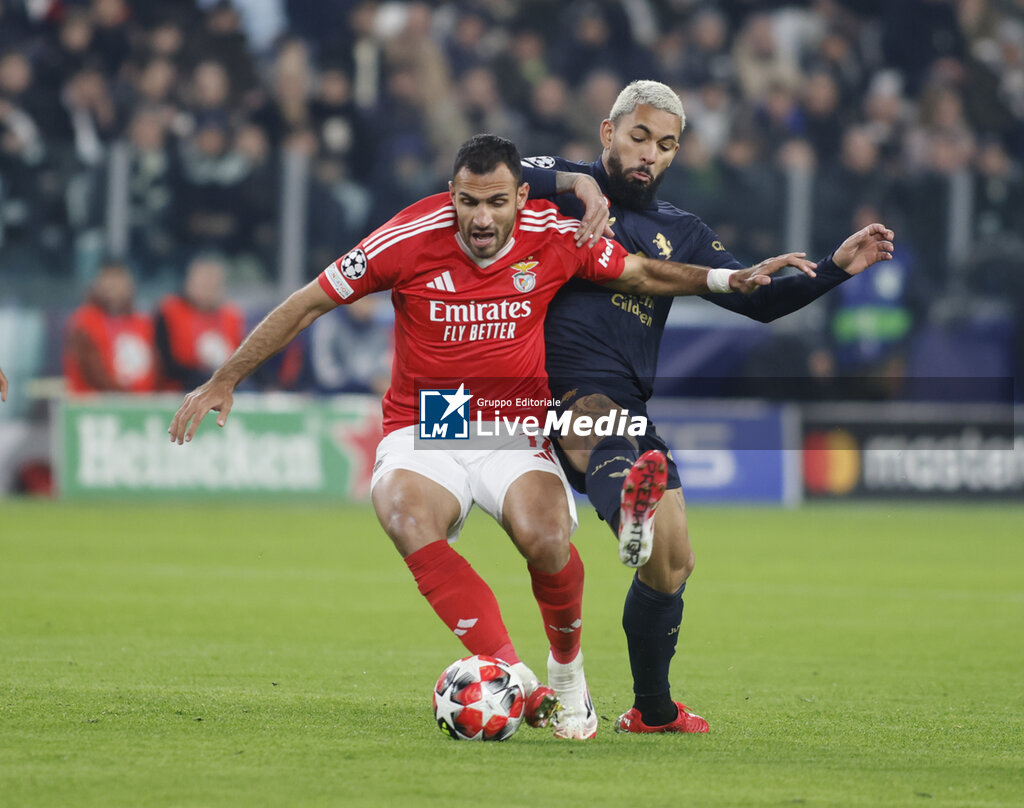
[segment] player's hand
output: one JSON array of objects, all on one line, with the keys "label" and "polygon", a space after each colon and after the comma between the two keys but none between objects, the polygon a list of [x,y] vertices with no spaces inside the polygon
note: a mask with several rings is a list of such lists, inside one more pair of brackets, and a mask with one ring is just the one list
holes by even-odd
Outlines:
[{"label": "player's hand", "polygon": [[8,389],[8,381],[1,368],[0,370],[0,401],[6,401]]},{"label": "player's hand", "polygon": [[786,266],[793,266],[810,277],[815,277],[815,263],[806,259],[806,252],[793,252],[767,259],[752,267],[734,272],[729,276],[729,284],[731,289],[749,295],[761,286],[767,285],[772,281],[770,276]]},{"label": "player's hand", "polygon": [[233,404],[233,393],[234,385],[212,378],[187,395],[170,423],[169,432],[171,441],[180,444],[191,441],[204,417],[211,411],[219,412],[217,425],[223,428]]},{"label": "player's hand", "polygon": [[833,262],[851,276],[858,274],[877,262],[891,260],[894,247],[894,232],[879,223],[873,223],[849,236],[833,254]]},{"label": "player's hand", "polygon": [[578,248],[587,245],[592,247],[598,242],[602,235],[608,238],[614,238],[614,233],[608,224],[609,216],[608,201],[602,192],[596,180],[587,174],[579,173],[574,175],[573,192],[578,199],[584,204],[585,210],[580,227],[576,234],[575,241]]}]

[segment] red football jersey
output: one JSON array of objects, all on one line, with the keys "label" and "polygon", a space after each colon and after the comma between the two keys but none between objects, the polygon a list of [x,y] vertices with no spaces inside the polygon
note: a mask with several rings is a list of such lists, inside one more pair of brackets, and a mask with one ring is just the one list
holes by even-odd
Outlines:
[{"label": "red football jersey", "polygon": [[[73,312],[67,324],[67,333],[82,332],[97,350],[103,365],[103,373],[109,385],[104,390],[139,393],[152,392],[158,389],[158,370],[155,351],[153,320],[148,315],[136,312],[124,314],[110,314],[93,303],[85,303]],[[63,358],[64,370],[70,392],[75,393],[98,392],[93,380],[89,379],[80,364],[80,358],[66,346]]]},{"label": "red football jersey", "polygon": [[405,209],[320,273],[319,284],[338,303],[351,302],[367,294],[390,288],[395,312],[395,347],[391,385],[383,400],[384,432],[418,423],[418,390],[424,388],[456,388],[465,380],[475,410],[489,420],[486,402],[512,401],[499,408],[502,416],[544,415],[545,406],[515,403],[517,399],[540,401],[548,398],[544,343],[544,320],[548,304],[560,286],[574,275],[600,283],[620,277],[627,252],[619,243],[604,239],[594,247],[576,248],[574,237],[580,222],[560,216],[554,204],[541,200],[531,200],[519,214],[509,242],[497,255],[483,262],[474,258],[459,236],[454,206],[447,192],[426,198]]}]

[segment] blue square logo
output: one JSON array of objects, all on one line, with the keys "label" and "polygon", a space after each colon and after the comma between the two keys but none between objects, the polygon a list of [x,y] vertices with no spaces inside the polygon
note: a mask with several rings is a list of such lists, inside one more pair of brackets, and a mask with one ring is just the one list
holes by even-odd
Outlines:
[{"label": "blue square logo", "polygon": [[419,439],[468,439],[470,418],[470,391],[466,390],[463,383],[457,390],[449,389],[420,389],[419,394]]}]

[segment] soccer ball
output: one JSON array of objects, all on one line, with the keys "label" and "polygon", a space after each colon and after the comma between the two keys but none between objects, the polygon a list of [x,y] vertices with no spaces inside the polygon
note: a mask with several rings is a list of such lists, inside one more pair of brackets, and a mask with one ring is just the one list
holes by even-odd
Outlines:
[{"label": "soccer ball", "polygon": [[438,679],[433,692],[433,708],[438,725],[445,734],[456,740],[501,741],[510,738],[517,730],[523,718],[525,703],[525,692],[519,676],[506,662],[489,656],[477,655],[461,659],[448,666]]}]

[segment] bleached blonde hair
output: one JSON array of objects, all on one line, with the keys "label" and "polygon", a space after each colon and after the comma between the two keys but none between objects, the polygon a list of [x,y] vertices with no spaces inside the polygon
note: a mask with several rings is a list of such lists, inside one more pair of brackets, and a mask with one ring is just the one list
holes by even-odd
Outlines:
[{"label": "bleached blonde hair", "polygon": [[609,114],[609,118],[615,126],[623,116],[632,113],[638,105],[643,104],[679,117],[680,121],[680,134],[685,127],[686,120],[682,103],[679,97],[668,85],[652,80],[635,80],[626,86],[619,94]]}]

